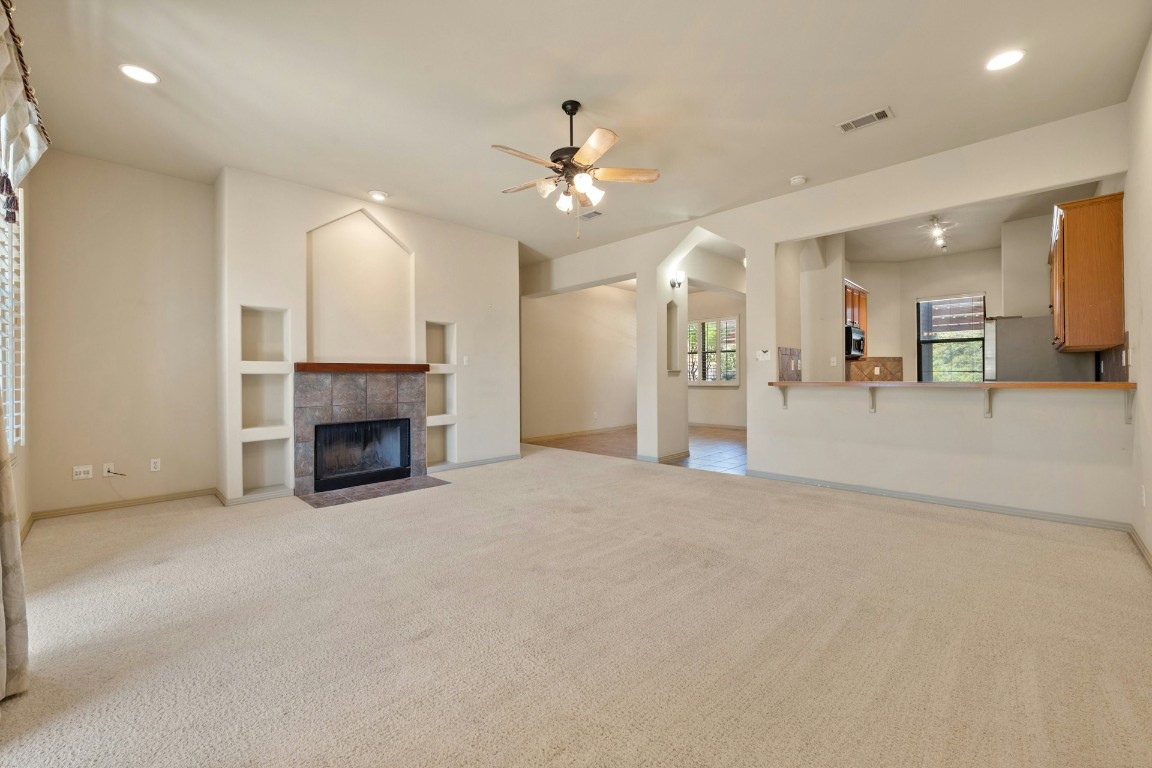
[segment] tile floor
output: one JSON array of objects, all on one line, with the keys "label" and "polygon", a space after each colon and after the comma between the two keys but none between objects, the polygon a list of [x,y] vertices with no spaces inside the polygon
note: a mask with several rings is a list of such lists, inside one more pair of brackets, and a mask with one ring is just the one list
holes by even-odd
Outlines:
[{"label": "tile floor", "polygon": [[449,482],[429,475],[369,484],[300,496],[299,498],[315,508],[329,507],[352,502],[365,500],[447,484]]},{"label": "tile floor", "polygon": [[[734,428],[692,426],[689,430],[689,456],[683,459],[667,463],[671,465],[734,474],[746,474],[747,462],[746,430]],[[627,458],[636,458],[636,427],[630,426],[595,433],[541,440],[537,439],[523,440],[527,443],[549,447]]]}]

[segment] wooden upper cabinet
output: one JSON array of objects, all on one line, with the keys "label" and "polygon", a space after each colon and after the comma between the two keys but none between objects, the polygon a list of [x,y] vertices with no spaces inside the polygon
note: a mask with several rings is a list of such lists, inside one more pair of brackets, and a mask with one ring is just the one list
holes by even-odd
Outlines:
[{"label": "wooden upper cabinet", "polygon": [[[844,290],[845,326],[856,326],[867,332],[867,311],[868,291],[848,280],[844,280]],[[866,334],[864,354],[867,355],[867,349],[868,341]]]},{"label": "wooden upper cabinet", "polygon": [[1054,212],[1052,248],[1050,253],[1052,306],[1054,329],[1053,343],[1058,351],[1098,351],[1122,345],[1124,340],[1123,223],[1123,192],[1059,205]]}]

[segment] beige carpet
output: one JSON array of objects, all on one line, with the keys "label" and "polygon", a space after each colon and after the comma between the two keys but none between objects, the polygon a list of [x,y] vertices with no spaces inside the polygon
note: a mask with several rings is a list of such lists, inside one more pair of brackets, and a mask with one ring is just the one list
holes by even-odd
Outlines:
[{"label": "beige carpet", "polygon": [[374,766],[972,766],[1146,767],[1152,765],[1152,575],[1124,534],[528,446],[525,460],[452,472],[450,485],[317,511],[294,498],[224,509],[202,499],[38,522],[26,543],[33,671],[30,693],[0,705],[0,766]]}]

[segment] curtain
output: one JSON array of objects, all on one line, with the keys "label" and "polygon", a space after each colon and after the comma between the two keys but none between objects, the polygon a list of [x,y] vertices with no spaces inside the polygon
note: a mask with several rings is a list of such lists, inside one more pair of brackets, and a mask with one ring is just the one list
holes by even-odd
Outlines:
[{"label": "curtain", "polygon": [[4,13],[0,18],[0,169],[9,179],[13,188],[19,187],[24,178],[46,150],[50,141],[40,119],[34,91],[29,83],[29,72],[22,53],[22,40],[12,26],[12,0],[0,0]]},{"label": "curtain", "polygon": [[[2,578],[0,593],[3,602],[4,632],[0,639],[0,650],[5,661],[5,676],[0,687],[0,698],[23,692],[27,689],[28,673],[28,642],[20,538],[21,532],[17,513],[10,453],[6,437],[0,437],[0,571]],[[3,415],[3,401],[0,397],[0,423]]]},{"label": "curtain", "polygon": [[[16,189],[45,151],[50,141],[41,123],[34,91],[29,82],[29,72],[22,53],[22,41],[12,25],[13,0],[0,0],[4,12],[0,17],[0,191],[5,199],[6,218],[15,221]],[[0,598],[3,602],[4,630],[0,640],[0,650],[4,663],[4,677],[0,685],[0,699],[24,691],[28,683],[28,640],[19,525],[9,447],[6,439],[0,439]],[[0,426],[3,422],[3,398],[0,396]]]}]

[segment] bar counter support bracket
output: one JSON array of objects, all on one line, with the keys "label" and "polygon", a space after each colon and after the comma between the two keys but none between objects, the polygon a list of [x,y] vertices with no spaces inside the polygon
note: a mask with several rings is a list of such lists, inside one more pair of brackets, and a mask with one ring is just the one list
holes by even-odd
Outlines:
[{"label": "bar counter support bracket", "polygon": [[868,387],[869,397],[869,413],[876,413],[876,387]]},{"label": "bar counter support bracket", "polygon": [[992,388],[983,388],[984,400],[984,418],[992,418]]},{"label": "bar counter support bracket", "polygon": [[1135,394],[1135,390],[1125,390],[1125,424],[1133,424],[1133,405]]},{"label": "bar counter support bracket", "polygon": [[782,401],[782,409],[787,411],[788,407],[787,397],[788,393],[788,388],[785,386],[778,386],[781,395]]}]

